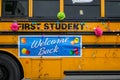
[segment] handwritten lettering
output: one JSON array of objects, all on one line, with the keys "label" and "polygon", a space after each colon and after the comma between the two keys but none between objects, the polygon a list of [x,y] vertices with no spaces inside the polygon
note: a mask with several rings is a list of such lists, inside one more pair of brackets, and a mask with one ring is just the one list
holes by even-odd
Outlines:
[{"label": "handwritten lettering", "polygon": [[56,45],[55,47],[50,49],[46,49],[45,47],[40,48],[40,50],[38,54],[38,55],[42,56],[43,55],[49,54],[53,54],[58,52],[59,47]]},{"label": "handwritten lettering", "polygon": [[44,41],[40,39],[39,41],[35,40],[32,42],[31,47],[32,48],[36,48],[44,46],[52,45],[57,44],[66,43],[69,38],[59,38],[56,40],[51,40],[48,38],[47,37]]},{"label": "handwritten lettering", "polygon": [[[58,44],[67,43],[67,42],[69,38],[61,38],[63,37],[55,39],[47,38],[41,39],[40,37],[40,40],[34,40],[31,45],[32,50],[33,49],[37,49],[39,50],[38,55],[40,56],[48,54],[53,54],[57,53],[59,49]],[[49,46],[52,45],[52,47],[47,48],[47,46]],[[41,49],[38,49],[39,47]]]}]

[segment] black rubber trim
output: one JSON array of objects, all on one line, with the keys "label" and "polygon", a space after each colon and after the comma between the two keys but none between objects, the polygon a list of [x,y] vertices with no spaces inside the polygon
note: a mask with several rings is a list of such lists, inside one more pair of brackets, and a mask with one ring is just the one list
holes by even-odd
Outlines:
[{"label": "black rubber trim", "polygon": [[[93,18],[84,18],[70,19],[65,19],[59,22],[102,22],[106,21],[119,22],[120,21],[120,17],[112,17],[100,18],[97,17]],[[60,20],[52,19],[48,18],[48,19],[34,18],[29,18],[28,21],[35,21],[40,22],[38,21],[45,22],[54,22],[52,21],[56,22]]]},{"label": "black rubber trim", "polygon": [[16,44],[0,44],[0,48],[18,48],[18,45]]},{"label": "black rubber trim", "polygon": [[[33,31],[27,32],[22,31],[20,32],[19,30],[19,32],[5,31],[0,31],[0,35],[44,35],[42,34],[47,35],[95,35],[94,32],[90,31],[86,31],[82,32],[83,31],[80,32],[76,31],[72,32],[74,31],[70,32],[39,32],[41,31],[37,32],[31,32]],[[120,32],[103,32],[103,35],[119,35],[120,33]]]},{"label": "black rubber trim", "polygon": [[82,48],[120,48],[120,44],[84,44],[83,43]]},{"label": "black rubber trim", "polygon": [[[83,43],[82,48],[103,48],[101,49],[106,48],[120,48],[120,44],[84,44]],[[18,48],[18,44],[0,44],[0,48]]]},{"label": "black rubber trim", "polygon": [[67,75],[120,75],[120,71],[64,71],[64,74]]},{"label": "black rubber trim", "polygon": [[[10,19],[12,20],[5,20],[3,19],[7,19],[9,18],[0,17],[0,22],[12,22],[10,21],[14,22],[12,21],[17,20],[17,22],[59,22],[57,21],[62,22],[108,22],[106,21],[115,22],[120,22],[120,17],[112,17],[100,18],[94,17],[96,18],[82,18],[78,19],[80,18],[76,19],[65,19],[61,21],[60,21],[57,19],[52,19],[48,18],[44,19],[37,17],[39,18],[33,18],[35,17],[31,18],[26,18],[22,20],[22,18],[17,18],[19,19],[13,18]],[[21,19],[21,20],[20,21],[20,19]],[[25,21],[25,19],[26,19],[26,20]]]}]

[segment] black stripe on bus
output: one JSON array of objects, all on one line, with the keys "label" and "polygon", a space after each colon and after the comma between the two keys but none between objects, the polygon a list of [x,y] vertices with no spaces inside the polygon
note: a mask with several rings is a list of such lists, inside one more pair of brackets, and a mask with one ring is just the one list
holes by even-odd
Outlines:
[{"label": "black stripe on bus", "polygon": [[[84,31],[78,32],[78,31],[64,32],[42,32],[38,31],[40,32],[36,32],[28,31],[30,32],[22,31],[17,32],[7,31],[0,31],[0,35],[95,35],[93,31],[86,31],[82,32]],[[103,32],[103,35],[119,35],[120,33],[120,32]]]},{"label": "black stripe on bus", "polygon": [[16,44],[0,44],[0,48],[18,48],[18,45]]},{"label": "black stripe on bus", "polygon": [[67,75],[120,75],[120,71],[64,71],[64,74]]},{"label": "black stripe on bus", "polygon": [[[107,22],[109,21],[112,22],[120,22],[120,17],[111,17],[113,18],[109,17],[104,18],[97,17],[93,18],[84,18],[70,19],[66,19],[59,22],[105,22],[103,21]],[[48,19],[35,18],[30,18],[29,17],[28,22],[30,21],[34,22],[32,21],[36,22],[34,21],[39,22],[55,22],[59,21],[59,20],[47,18]]]},{"label": "black stripe on bus", "polygon": [[92,18],[85,18],[71,19],[67,19],[60,21],[57,19],[51,19],[49,18],[43,19],[40,17],[36,18],[32,17],[34,18],[30,18],[26,17],[27,18],[15,17],[17,18],[13,17],[6,18],[4,17],[0,17],[0,22],[14,22],[12,21],[17,20],[17,22],[109,22],[107,21],[114,22],[120,22],[120,17],[111,17],[113,18],[109,17],[103,18],[98,17]]},{"label": "black stripe on bus", "polygon": [[[83,43],[82,48],[120,48],[120,44],[84,44]],[[0,48],[18,48],[18,44],[0,44]]]},{"label": "black stripe on bus", "polygon": [[120,48],[120,44],[84,44],[83,43],[82,48]]}]

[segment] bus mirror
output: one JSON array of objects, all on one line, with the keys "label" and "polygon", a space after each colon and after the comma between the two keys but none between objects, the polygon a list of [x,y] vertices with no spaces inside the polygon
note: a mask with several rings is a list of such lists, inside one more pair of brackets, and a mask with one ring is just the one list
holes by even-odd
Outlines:
[{"label": "bus mirror", "polygon": [[73,4],[76,3],[89,3],[93,1],[94,0],[72,0]]}]

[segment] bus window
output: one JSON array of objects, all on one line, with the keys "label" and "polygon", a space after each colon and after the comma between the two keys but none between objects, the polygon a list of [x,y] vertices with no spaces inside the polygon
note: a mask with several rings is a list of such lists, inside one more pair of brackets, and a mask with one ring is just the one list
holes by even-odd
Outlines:
[{"label": "bus window", "polygon": [[33,10],[34,8],[33,15],[34,17],[38,17],[44,19],[57,19],[57,12],[58,14],[60,7],[59,9],[60,5],[59,7],[60,3],[59,2],[61,1],[58,0],[33,0],[34,4],[33,8],[34,6]]},{"label": "bus window", "polygon": [[2,10],[2,16],[5,17],[11,16],[15,17],[20,16],[20,17],[25,16],[23,17],[28,16],[28,0],[3,0],[3,10],[2,8],[3,12]]},{"label": "bus window", "polygon": [[99,18],[100,16],[100,0],[93,0],[87,3],[78,3],[80,2],[76,3],[78,2],[74,2],[78,0],[65,0],[64,4],[65,2],[64,6],[65,4],[65,9],[66,19],[81,19],[85,18],[83,19],[94,18]]},{"label": "bus window", "polygon": [[109,17],[120,17],[120,9],[119,11],[120,7],[120,0],[106,0],[106,11],[105,9],[106,15],[104,16]]}]

